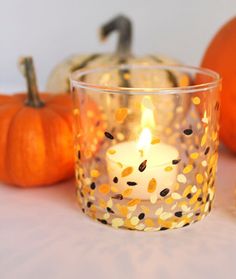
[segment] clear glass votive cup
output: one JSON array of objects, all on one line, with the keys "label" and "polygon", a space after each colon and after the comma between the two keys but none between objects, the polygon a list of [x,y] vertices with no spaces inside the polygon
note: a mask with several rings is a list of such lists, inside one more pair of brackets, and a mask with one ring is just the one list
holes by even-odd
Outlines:
[{"label": "clear glass votive cup", "polygon": [[219,93],[221,85],[221,80],[218,74],[210,70],[186,66],[148,65],[123,65],[74,72],[71,79],[71,86],[74,104],[75,170],[78,201],[84,213],[103,224],[110,225],[116,228],[126,228],[131,230],[148,231],[156,231],[183,227],[200,220],[210,212],[215,193],[215,180],[218,154],[219,108]]}]

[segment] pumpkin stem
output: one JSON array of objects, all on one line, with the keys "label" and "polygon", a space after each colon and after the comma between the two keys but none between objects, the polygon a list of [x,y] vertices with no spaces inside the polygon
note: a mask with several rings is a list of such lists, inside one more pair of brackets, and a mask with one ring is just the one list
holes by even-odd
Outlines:
[{"label": "pumpkin stem", "polygon": [[40,100],[38,91],[36,77],[33,60],[32,57],[24,57],[19,60],[20,69],[22,73],[26,79],[27,85],[27,98],[25,102],[25,105],[36,108],[40,108],[44,106],[45,105],[43,101]]},{"label": "pumpkin stem", "polygon": [[102,26],[100,30],[100,36],[102,40],[104,40],[114,31],[118,31],[119,35],[118,43],[117,46],[117,50],[116,50],[118,54],[121,58],[127,58],[131,53],[132,32],[132,25],[130,19],[125,16],[121,15],[118,15],[110,21]]}]

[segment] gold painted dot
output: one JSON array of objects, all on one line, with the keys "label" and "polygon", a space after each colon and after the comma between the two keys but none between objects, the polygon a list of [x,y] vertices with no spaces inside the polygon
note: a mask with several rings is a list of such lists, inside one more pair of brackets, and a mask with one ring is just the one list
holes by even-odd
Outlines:
[{"label": "gold painted dot", "polygon": [[199,105],[201,101],[199,97],[196,97],[192,98],[192,100],[193,104],[198,105]]},{"label": "gold painted dot", "polygon": [[153,193],[156,189],[157,183],[155,179],[156,178],[152,178],[149,183],[148,187],[148,191],[149,193]]},{"label": "gold painted dot", "polygon": [[112,155],[116,153],[116,150],[112,149],[110,149],[109,148],[108,153]]},{"label": "gold painted dot", "polygon": [[114,187],[116,186],[111,186],[111,190],[114,194],[115,193],[119,192],[118,188]]},{"label": "gold painted dot", "polygon": [[129,175],[133,172],[133,168],[132,167],[128,167],[124,169],[121,174],[122,177],[125,177]]},{"label": "gold painted dot", "polygon": [[186,174],[187,174],[191,172],[193,168],[193,165],[190,164],[188,165],[183,169],[183,173]]},{"label": "gold painted dot", "polygon": [[115,117],[116,121],[119,123],[123,123],[123,121],[124,121],[128,114],[128,109],[126,108],[119,108],[116,110]]},{"label": "gold painted dot", "polygon": [[94,169],[90,171],[90,176],[94,178],[96,178],[100,176],[100,172],[98,170]]},{"label": "gold painted dot", "polygon": [[197,159],[198,159],[199,155],[199,153],[195,152],[190,154],[190,158],[194,160]]},{"label": "gold painted dot", "polygon": [[166,166],[164,170],[167,172],[169,172],[173,170],[173,167],[171,166],[167,166],[167,168]]},{"label": "gold painted dot", "polygon": [[204,178],[202,174],[198,173],[196,176],[196,180],[198,184],[202,184],[204,180]]},{"label": "gold painted dot", "polygon": [[207,136],[208,135],[204,134],[201,140],[201,147],[205,145],[206,144]]},{"label": "gold painted dot", "polygon": [[100,193],[104,194],[108,194],[110,191],[110,186],[107,184],[101,184],[98,189]]},{"label": "gold painted dot", "polygon": [[170,197],[166,199],[165,198],[165,203],[168,204],[172,204],[174,201],[175,200],[171,197]]},{"label": "gold painted dot", "polygon": [[160,143],[160,139],[158,138],[154,138],[153,140],[152,138],[151,144],[156,144]]}]

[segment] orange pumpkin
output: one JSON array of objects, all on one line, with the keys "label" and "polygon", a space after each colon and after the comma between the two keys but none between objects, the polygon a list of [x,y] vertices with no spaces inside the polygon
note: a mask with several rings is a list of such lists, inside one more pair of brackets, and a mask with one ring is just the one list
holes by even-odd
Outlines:
[{"label": "orange pumpkin", "polygon": [[73,150],[72,121],[72,103],[71,98],[67,95],[51,95],[46,93],[39,96],[37,89],[32,57],[22,58],[21,65],[27,81],[28,92],[11,96],[4,95],[0,95],[0,149],[1,153],[0,160],[0,180],[6,183],[24,187],[28,187],[51,184],[68,178],[73,175],[73,167],[74,163]]},{"label": "orange pumpkin", "polygon": [[236,152],[236,86],[236,17],[234,17],[220,29],[211,42],[207,49],[202,61],[202,66],[208,68],[212,69],[220,73],[223,79],[223,83],[221,95],[221,118],[220,122],[221,126],[220,131],[220,136],[222,140],[232,151]]}]

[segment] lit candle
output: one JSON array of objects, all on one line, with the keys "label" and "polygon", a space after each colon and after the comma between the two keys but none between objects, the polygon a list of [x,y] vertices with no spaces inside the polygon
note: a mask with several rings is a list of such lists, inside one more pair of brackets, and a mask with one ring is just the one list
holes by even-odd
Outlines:
[{"label": "lit candle", "polygon": [[151,127],[155,126],[152,108],[150,106],[143,108],[141,124],[143,128],[138,141],[129,141],[120,143],[113,146],[107,150],[106,159],[110,185],[120,193],[126,193],[128,198],[145,200],[150,199],[155,201],[156,199],[165,197],[173,190],[176,180],[178,167],[177,166],[179,154],[177,149],[170,145],[161,142],[157,139],[152,139]]}]

